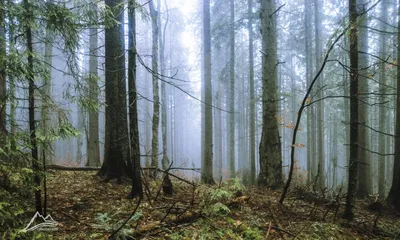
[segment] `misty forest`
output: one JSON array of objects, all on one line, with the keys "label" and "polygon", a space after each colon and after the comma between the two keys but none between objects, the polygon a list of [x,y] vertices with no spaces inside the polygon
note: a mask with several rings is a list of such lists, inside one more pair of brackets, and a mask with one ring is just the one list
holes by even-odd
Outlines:
[{"label": "misty forest", "polygon": [[121,0],[0,0],[0,239],[400,239],[400,86],[400,1],[391,0]]}]

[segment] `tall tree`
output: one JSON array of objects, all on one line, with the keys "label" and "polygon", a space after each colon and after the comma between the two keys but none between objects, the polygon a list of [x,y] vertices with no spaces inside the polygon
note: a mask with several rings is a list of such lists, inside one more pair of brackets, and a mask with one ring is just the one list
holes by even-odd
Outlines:
[{"label": "tall tree", "polygon": [[[357,197],[364,198],[368,196],[368,194],[372,192],[372,187],[370,171],[370,155],[368,150],[369,148],[369,134],[367,126],[368,126],[368,95],[364,94],[357,97],[362,101],[359,101],[359,141],[358,143],[360,147],[358,149],[359,153],[358,176],[358,180]],[[359,49],[361,53],[359,53],[359,85],[359,91],[363,93],[368,93],[369,85],[368,83],[369,79],[367,78],[368,60],[368,55],[364,53],[368,52],[368,31],[367,27],[363,27],[359,29]],[[367,25],[367,14],[363,14],[359,22],[360,25],[365,26]],[[366,7],[366,0],[359,0],[358,5],[364,8]]]},{"label": "tall tree", "polygon": [[153,106],[152,129],[152,154],[151,167],[158,167],[158,148],[159,140],[158,142],[159,124],[160,107],[159,92],[159,86],[157,74],[158,74],[158,52],[159,48],[158,43],[159,38],[158,21],[159,13],[155,9],[153,0],[149,4],[151,18],[152,24],[152,66],[153,74],[152,78],[153,88]]},{"label": "tall tree", "polygon": [[[324,110],[323,101],[319,101],[317,104],[316,114],[317,128],[317,148],[318,163],[317,174],[318,178],[316,184],[318,190],[325,188],[325,183],[326,179],[325,174],[325,159],[324,146],[325,142],[324,125]],[[322,11],[321,0],[314,0],[315,14],[315,38],[316,58],[315,67],[319,68],[321,64],[322,54],[322,44],[321,38],[322,24],[321,15]],[[324,78],[322,72],[317,83],[317,98],[322,100],[323,96],[323,90],[322,90]]]},{"label": "tall tree", "polygon": [[203,183],[212,184],[214,183],[213,174],[213,139],[212,106],[212,90],[211,67],[211,38],[210,15],[210,0],[203,0],[203,39],[204,43],[203,52],[203,82],[202,86],[204,89],[204,111],[201,113],[204,114],[204,124],[202,124],[203,139],[202,146],[202,172],[201,179]]},{"label": "tall tree", "polygon": [[122,176],[126,174],[126,165],[128,153],[127,154],[128,138],[127,130],[126,93],[125,68],[124,41],[124,13],[123,9],[124,5],[122,0],[106,0],[105,3],[112,11],[116,22],[115,24],[105,29],[105,100],[106,104],[105,115],[105,133],[104,162],[98,174],[106,179],[115,178],[120,180]]},{"label": "tall tree", "polygon": [[[386,195],[385,190],[386,187],[385,184],[386,172],[385,174],[386,157],[383,155],[379,155],[379,172],[378,187],[379,199],[384,200]],[[379,86],[380,97],[379,101],[384,102],[386,72],[384,60],[379,63],[379,82],[381,83]],[[388,15],[387,6],[388,2],[385,0],[381,2],[381,13],[380,26],[383,31],[386,31],[387,27],[387,13]],[[386,45],[385,41],[386,37],[383,32],[379,36],[379,56],[382,60],[386,58]],[[385,112],[385,107],[381,106],[379,109],[379,131],[386,132],[385,127],[386,127],[385,120],[386,110]],[[379,152],[385,152],[385,136],[382,134],[380,134],[378,143],[379,145]]]},{"label": "tall tree", "polygon": [[135,1],[129,1],[128,6],[128,78],[129,100],[129,118],[130,140],[130,156],[132,164],[132,186],[131,191],[128,198],[132,198],[143,195],[143,191],[140,172],[141,168],[140,161],[140,144],[139,139],[138,116],[136,81],[136,57],[137,53],[136,48],[136,18],[135,11],[136,7]]},{"label": "tall tree", "polygon": [[354,211],[353,213],[358,177],[357,179],[358,161],[358,133],[359,126],[358,97],[357,99],[358,91],[358,35],[357,20],[358,16],[357,9],[357,0],[349,0],[349,22],[350,26],[349,39],[350,71],[350,148],[349,171],[349,176],[347,193],[346,200],[346,205],[343,218],[350,220],[354,219]]},{"label": "tall tree", "polygon": [[[387,200],[388,204],[392,206],[398,211],[400,211],[400,86],[400,65],[397,63],[397,87],[396,94],[397,92],[396,103],[396,108],[395,139],[394,154],[393,177],[392,184]],[[397,44],[397,59],[400,59],[400,19],[398,19]],[[400,16],[400,2],[399,0],[398,9],[398,13]]]},{"label": "tall tree", "polygon": [[248,16],[249,20],[248,21],[249,43],[249,71],[250,105],[250,112],[249,116],[250,130],[250,156],[249,154],[250,160],[250,183],[255,185],[256,175],[256,155],[255,157],[256,152],[255,145],[256,145],[255,140],[256,135],[255,130],[255,108],[256,104],[254,84],[254,45],[253,40],[254,42],[253,23],[253,0],[248,0]]},{"label": "tall tree", "polygon": [[[386,195],[386,188],[385,183],[386,175],[385,171],[386,161],[387,158],[383,155],[378,156],[379,161],[378,168],[379,168],[378,187],[379,199],[381,200],[385,199]],[[380,97],[379,101],[384,103],[385,99],[385,86],[387,82],[386,79],[387,78],[384,60],[379,63],[379,89]],[[388,0],[381,1],[381,8],[380,29],[386,32],[388,19],[387,17],[388,13],[387,8],[388,2]],[[386,115],[386,107],[382,105],[379,109],[379,120],[378,127],[379,131],[383,132],[387,132]],[[386,45],[385,41],[387,36],[382,32],[379,36],[379,56],[381,59],[385,59],[387,54],[386,51]],[[384,153],[386,148],[386,143],[384,134],[380,134],[378,144],[378,152]]]},{"label": "tall tree", "polygon": [[[314,131],[315,127],[313,119],[314,119],[313,114],[313,106],[311,105],[307,111],[307,167],[308,173],[307,178],[310,182],[314,176],[314,168],[313,168],[315,160],[315,149],[313,146],[315,145],[315,141],[311,140],[315,137]],[[312,41],[311,31],[305,31],[305,41],[306,63],[306,71],[307,85],[307,89],[309,88],[312,76],[312,70],[313,66],[312,61],[312,50],[311,52],[312,45],[311,41]],[[305,12],[304,25],[305,29],[311,29],[311,0],[305,0]]]},{"label": "tall tree", "polygon": [[42,202],[40,184],[41,186],[40,167],[38,155],[38,149],[35,116],[35,87],[34,66],[33,55],[34,57],[33,42],[32,31],[30,23],[33,19],[33,15],[32,13],[31,6],[28,0],[24,0],[23,4],[26,22],[25,23],[26,44],[27,52],[27,64],[26,75],[28,82],[28,93],[29,107],[28,107],[30,139],[30,143],[32,162],[32,168],[34,172],[34,179],[36,187],[35,194],[35,206],[37,212],[42,213]]},{"label": "tall tree", "polygon": [[235,13],[234,6],[234,0],[230,0],[230,11],[229,34],[229,40],[230,56],[229,65],[230,69],[229,96],[229,109],[230,113],[229,114],[228,125],[227,130],[228,128],[228,137],[229,145],[228,143],[229,163],[229,169],[231,178],[235,177],[235,46],[234,13]]},{"label": "tall tree", "polygon": [[[89,75],[88,79],[89,83],[89,97],[91,101],[97,102],[99,93],[98,82],[98,58],[97,60],[98,52],[98,29],[95,27],[91,27],[89,31],[89,70]],[[94,109],[90,109],[88,116],[88,126],[87,149],[87,166],[99,166],[100,164],[99,134],[99,116],[98,111]],[[92,2],[91,5],[95,15],[95,18],[97,18],[97,8],[96,4]]]},{"label": "tall tree", "polygon": [[[4,0],[1,0],[0,3],[0,147],[5,151],[6,141],[6,113],[6,104],[7,100],[6,89],[6,44],[5,21],[5,4]],[[4,157],[3,155],[0,155],[0,159]]]},{"label": "tall tree", "polygon": [[277,71],[276,67],[277,63],[277,50],[276,27],[276,8],[274,0],[261,0],[261,9],[260,9],[262,41],[262,107],[263,111],[262,116],[262,131],[260,147],[260,170],[258,184],[264,186],[268,186],[272,188],[276,188],[282,185],[282,162],[281,145],[278,127],[278,123],[276,118],[278,106],[277,91]]},{"label": "tall tree", "polygon": [[[167,169],[169,166],[169,160],[167,152],[167,133],[168,135],[167,128],[167,109],[168,101],[167,103],[166,85],[165,81],[161,81],[161,103],[162,101],[161,110],[161,117],[162,139],[162,165],[163,169]],[[165,41],[166,31],[169,19],[168,8],[166,11],[167,16],[162,30],[162,24],[161,17],[158,17],[159,34],[160,58],[160,75],[164,77],[166,68],[165,64]],[[161,5],[161,0],[158,0],[158,13],[160,13]]]}]

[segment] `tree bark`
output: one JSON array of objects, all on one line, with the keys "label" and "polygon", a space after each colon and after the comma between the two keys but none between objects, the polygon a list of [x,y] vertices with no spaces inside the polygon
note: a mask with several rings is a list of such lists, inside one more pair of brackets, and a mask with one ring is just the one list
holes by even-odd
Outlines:
[{"label": "tree bark", "polygon": [[[385,169],[386,162],[388,158],[384,156],[378,156],[378,170],[379,168],[378,177],[378,192],[380,200],[384,200],[386,196],[386,187],[385,180],[386,176]],[[379,81],[381,84],[379,87],[379,93],[383,95],[381,95],[379,101],[381,102],[385,101],[385,88],[384,84],[386,83],[386,72],[385,67],[386,65],[382,60],[379,64]],[[379,106],[379,120],[378,127],[379,131],[384,132],[388,129],[386,123],[386,106]],[[387,18],[387,2],[382,0],[381,5],[381,11],[380,28],[384,31],[386,30]],[[379,48],[380,58],[382,59],[386,58],[386,45],[385,41],[386,37],[384,33],[380,33],[379,38],[380,43]],[[379,153],[384,153],[386,149],[386,143],[385,138],[386,138],[383,134],[379,134],[378,149]]]},{"label": "tree bark", "polygon": [[[162,139],[162,166],[165,171],[169,166],[169,160],[167,152],[167,136],[168,132],[167,123],[167,109],[168,101],[167,103],[166,84],[164,80],[161,83],[161,117]],[[168,23],[168,9],[166,9],[167,18],[164,25],[163,30],[161,30],[162,24],[161,17],[158,17],[159,35],[160,57],[160,70],[161,76],[165,76],[165,41],[166,31]],[[158,12],[160,13],[161,6],[161,2],[162,1],[158,0]]]},{"label": "tree bark", "polygon": [[[396,109],[395,140],[394,153],[395,151],[393,170],[393,177],[392,184],[387,200],[388,204],[395,208],[398,211],[400,211],[400,86],[400,66],[398,63],[397,68],[397,88]],[[397,43],[397,59],[400,59],[400,20],[398,20]],[[399,0],[398,10],[398,14],[400,14],[400,2]]]},{"label": "tree bark", "polygon": [[[5,18],[5,12],[4,10],[5,4],[4,0],[1,0],[0,3],[0,147],[4,152],[7,142],[7,137],[6,114],[6,105],[7,101],[6,82],[6,41]],[[0,158],[2,160],[6,157],[1,153]]]},{"label": "tree bark", "polygon": [[[32,162],[32,167],[34,174],[34,181],[36,186],[35,195],[35,205],[36,211],[42,214],[41,182],[40,171],[40,167],[38,155],[38,148],[36,136],[35,110],[35,84],[33,58],[34,53],[33,48],[32,31],[28,23],[25,23],[26,45],[28,53],[27,62],[26,76],[28,81],[28,90],[29,108],[28,106],[29,118],[30,142]],[[24,0],[23,5],[25,12],[26,22],[33,19],[32,13],[31,15],[30,5],[28,0]]]},{"label": "tree bark", "polygon": [[136,80],[136,57],[137,53],[136,48],[136,19],[135,10],[136,6],[134,1],[129,1],[128,6],[128,76],[129,98],[129,118],[130,140],[130,156],[132,164],[132,174],[131,178],[132,180],[131,191],[128,198],[133,198],[138,196],[142,197],[143,193],[143,189],[141,179],[140,150],[139,133],[138,120],[138,116]]},{"label": "tree bark", "polygon": [[355,203],[355,198],[357,187],[357,178],[358,162],[359,158],[358,153],[358,128],[359,130],[358,97],[357,99],[358,92],[358,38],[357,19],[358,17],[356,0],[349,0],[349,15],[350,31],[349,36],[350,44],[350,48],[349,52],[350,56],[350,148],[349,171],[349,176],[347,193],[346,200],[346,205],[343,217],[348,220],[352,220],[354,217],[354,213],[353,211]]},{"label": "tree bark", "polygon": [[[369,138],[370,140],[368,129],[366,126],[368,126],[368,95],[362,95],[358,97],[361,101],[359,101],[359,141],[358,143],[360,147],[358,148],[359,154],[358,177],[357,197],[362,198],[368,197],[368,194],[372,192],[372,187],[370,171],[370,153],[365,149],[369,149]],[[359,53],[359,84],[360,84],[359,88],[360,92],[368,93],[369,87],[367,75],[368,61],[368,54]],[[359,29],[359,50],[363,52],[368,52],[368,31],[366,27],[364,27]],[[367,26],[367,14],[364,14],[361,19],[362,20],[358,23],[363,26]],[[358,6],[365,7],[366,1],[364,0],[359,1]]]},{"label": "tree bark", "polygon": [[[87,152],[87,161],[86,166],[99,166],[100,164],[99,136],[99,114],[97,110],[90,109],[88,116],[88,125]],[[90,36],[89,37],[89,75],[89,98],[93,101],[97,102],[99,93],[98,80],[98,70],[97,72],[98,62],[97,58],[98,54],[98,29],[92,27],[89,31]],[[93,10],[97,17],[96,5],[92,4]]]},{"label": "tree bark", "polygon": [[248,21],[249,43],[249,68],[250,102],[250,112],[249,116],[250,130],[250,155],[250,183],[255,185],[256,177],[256,152],[255,145],[256,147],[255,136],[256,138],[255,125],[256,121],[255,116],[255,107],[256,105],[254,79],[254,45],[253,40],[254,42],[253,23],[253,0],[248,0],[248,15],[249,19]]},{"label": "tree bark", "polygon": [[262,43],[262,101],[263,99],[262,131],[260,147],[260,172],[258,182],[259,185],[266,186],[276,189],[282,185],[282,163],[281,144],[279,135],[277,119],[276,118],[278,105],[277,92],[277,71],[276,67],[277,63],[276,32],[276,9],[274,0],[261,0],[261,21]]},{"label": "tree bark", "polygon": [[202,164],[202,172],[201,179],[203,183],[210,184],[214,184],[213,173],[213,134],[212,111],[212,90],[211,67],[211,38],[210,15],[210,0],[203,0],[203,38],[204,43],[203,54],[203,70],[204,104],[204,112],[202,112],[204,115],[204,125],[202,125],[202,130],[204,134],[204,141],[202,145],[203,149]]},{"label": "tree bark", "polygon": [[[324,189],[326,185],[325,166],[325,159],[324,146],[325,142],[324,125],[324,110],[323,101],[319,101],[317,104],[316,114],[317,128],[317,148],[318,163],[317,174],[318,178],[316,184],[317,190]],[[321,17],[322,7],[320,7],[320,0],[314,0],[315,14],[315,35],[316,61],[315,66],[317,69],[321,65],[322,53],[321,34],[322,22]],[[317,98],[322,100],[323,96],[323,91],[324,79],[323,74],[321,74],[317,83]]]},{"label": "tree bark", "polygon": [[229,69],[230,73],[229,92],[229,116],[227,130],[228,128],[228,136],[229,141],[228,152],[230,178],[235,178],[235,41],[234,18],[234,0],[230,0],[230,11],[229,34],[229,46],[230,52]]},{"label": "tree bark", "polygon": [[[313,106],[310,106],[307,111],[307,181],[309,182],[313,180],[314,174],[314,170],[313,165],[315,156],[313,146],[312,136],[314,135],[314,126],[312,125],[313,111]],[[306,63],[306,73],[307,89],[309,88],[312,78],[312,70],[313,66],[312,61],[312,45],[311,41],[312,39],[311,35],[311,31],[305,31],[305,41]],[[310,11],[311,7],[311,0],[305,0],[305,15],[304,22],[305,29],[311,29],[311,15]]]},{"label": "tree bark", "polygon": [[[153,74],[152,78],[153,88],[153,106],[152,129],[152,154],[151,167],[158,167],[158,147],[159,143],[158,139],[159,131],[160,103],[159,96],[159,86],[157,74],[158,74],[158,53],[159,49],[158,42],[159,35],[158,24],[158,13],[155,9],[153,1],[152,0],[149,4],[151,20],[152,22],[152,66]],[[153,173],[156,174],[156,172]]]},{"label": "tree bark", "polygon": [[128,140],[127,127],[126,99],[125,74],[124,38],[124,17],[122,0],[106,0],[104,4],[111,8],[116,19],[120,24],[105,29],[105,98],[106,102],[105,117],[105,131],[104,162],[98,174],[105,179],[117,178],[120,182],[122,176],[126,175],[128,170],[126,166],[128,154],[127,151]]}]

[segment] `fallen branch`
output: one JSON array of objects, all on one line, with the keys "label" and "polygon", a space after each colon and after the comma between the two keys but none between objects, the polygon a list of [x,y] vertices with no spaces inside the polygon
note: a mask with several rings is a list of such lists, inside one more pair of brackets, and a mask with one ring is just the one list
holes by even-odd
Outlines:
[{"label": "fallen branch", "polygon": [[[100,170],[100,167],[85,167],[87,166],[79,167],[71,167],[59,165],[46,165],[46,169],[58,170],[63,171],[93,171]],[[194,171],[198,172],[202,169],[198,168],[189,168],[175,167],[171,167],[170,170],[179,170]],[[161,170],[156,167],[145,167],[140,169],[144,170],[148,170],[155,169],[159,171],[159,170]]]},{"label": "fallen branch", "polygon": [[142,198],[143,197],[139,197],[137,204],[135,208],[131,214],[120,227],[113,232],[112,233],[109,237],[109,238],[107,239],[112,240],[115,235],[125,226],[128,222],[136,213],[140,205]]}]

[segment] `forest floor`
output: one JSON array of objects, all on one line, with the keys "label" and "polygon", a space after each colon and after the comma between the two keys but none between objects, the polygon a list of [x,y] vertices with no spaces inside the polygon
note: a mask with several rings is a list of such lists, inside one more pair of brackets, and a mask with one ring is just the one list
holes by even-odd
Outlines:
[{"label": "forest floor", "polygon": [[[220,183],[214,186],[192,185],[179,180],[173,180],[174,192],[173,196],[164,196],[161,190],[161,181],[146,180],[146,192],[137,209],[138,199],[128,200],[126,197],[130,191],[130,183],[120,184],[113,182],[100,182],[98,177],[92,172],[52,171],[47,180],[48,196],[47,211],[58,224],[57,231],[42,233],[51,239],[108,239],[118,227],[123,226],[112,239],[150,239],[391,239],[400,238],[400,215],[386,213],[379,214],[367,209],[368,202],[357,201],[355,220],[350,223],[339,218],[343,211],[343,199],[333,202],[329,202],[310,193],[298,191],[290,193],[283,206],[277,203],[281,192],[252,187],[245,188],[236,180]],[[128,219],[130,219],[124,226],[123,223]]]}]

